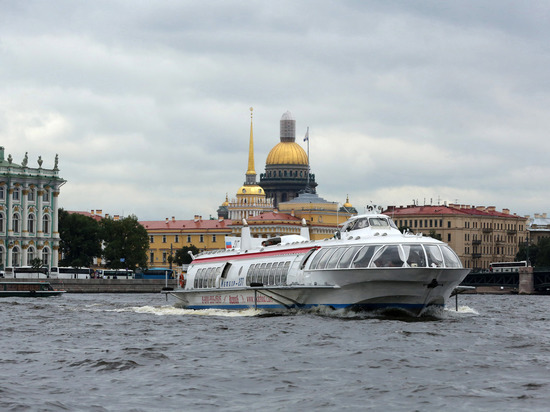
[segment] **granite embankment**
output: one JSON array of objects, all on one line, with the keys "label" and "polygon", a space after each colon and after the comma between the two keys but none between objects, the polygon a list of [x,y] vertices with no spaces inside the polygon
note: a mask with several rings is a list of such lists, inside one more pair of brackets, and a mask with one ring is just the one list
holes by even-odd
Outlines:
[{"label": "granite embankment", "polygon": [[[54,289],[64,290],[68,293],[156,293],[161,291],[166,285],[166,281],[158,279],[40,279],[40,281],[46,281],[50,283]],[[36,281],[39,279],[0,279],[0,282],[15,282]],[[177,288],[177,280],[173,279],[168,279],[168,287]]]}]

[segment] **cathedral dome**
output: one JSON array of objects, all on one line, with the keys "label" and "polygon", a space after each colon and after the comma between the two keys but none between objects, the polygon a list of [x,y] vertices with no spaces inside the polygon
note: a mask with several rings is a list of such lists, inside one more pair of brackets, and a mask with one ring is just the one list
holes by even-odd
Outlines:
[{"label": "cathedral dome", "polygon": [[302,147],[298,144],[294,142],[281,142],[274,147],[269,153],[266,161],[266,165],[277,165],[281,164],[300,165],[308,165],[308,158],[306,153]]}]

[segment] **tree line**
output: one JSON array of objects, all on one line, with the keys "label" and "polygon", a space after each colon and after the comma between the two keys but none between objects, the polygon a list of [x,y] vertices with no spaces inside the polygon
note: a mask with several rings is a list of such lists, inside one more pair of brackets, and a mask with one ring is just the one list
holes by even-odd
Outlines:
[{"label": "tree line", "polygon": [[[98,221],[91,217],[76,213],[70,213],[60,208],[59,218],[60,249],[62,253],[62,257],[60,261],[60,266],[84,267],[91,267],[93,259],[101,257],[106,267],[117,269],[126,269],[147,268],[147,252],[149,248],[149,237],[147,231],[139,222],[137,217],[133,215],[120,219],[104,218]],[[191,251],[196,254],[200,251],[196,247],[192,246],[176,250],[174,257],[170,256],[169,260],[177,265],[191,263],[191,258],[187,252]]]}]

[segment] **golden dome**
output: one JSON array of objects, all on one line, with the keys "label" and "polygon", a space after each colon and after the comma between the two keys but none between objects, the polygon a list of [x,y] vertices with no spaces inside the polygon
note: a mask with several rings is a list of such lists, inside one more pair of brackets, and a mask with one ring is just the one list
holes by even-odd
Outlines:
[{"label": "golden dome", "polygon": [[346,208],[351,208],[353,207],[352,204],[349,203],[349,196],[347,196],[346,201],[343,206]]},{"label": "golden dome", "polygon": [[303,148],[298,144],[294,142],[281,142],[274,147],[269,153],[266,161],[266,165],[290,164],[295,165],[308,165],[308,160],[307,155]]},{"label": "golden dome", "polygon": [[264,196],[265,198],[265,193],[262,187],[261,187],[257,185],[244,185],[239,188],[237,192],[237,196],[244,195],[257,195]]}]

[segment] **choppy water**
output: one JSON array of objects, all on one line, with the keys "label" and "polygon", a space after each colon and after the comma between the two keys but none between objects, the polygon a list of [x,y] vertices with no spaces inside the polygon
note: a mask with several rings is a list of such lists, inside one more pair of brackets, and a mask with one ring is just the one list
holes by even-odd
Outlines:
[{"label": "choppy water", "polygon": [[350,315],[323,312],[301,313],[282,316],[262,316],[257,312],[190,311],[176,308],[162,296],[154,294],[67,294],[59,298],[37,299],[11,298],[0,300],[0,410],[135,410],[237,411],[246,410],[407,410],[497,410],[502,411],[547,410],[550,403],[550,296],[461,296],[459,311],[447,310],[435,316],[418,320],[396,316]]}]

